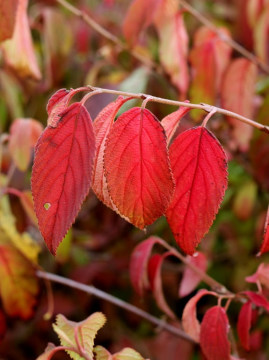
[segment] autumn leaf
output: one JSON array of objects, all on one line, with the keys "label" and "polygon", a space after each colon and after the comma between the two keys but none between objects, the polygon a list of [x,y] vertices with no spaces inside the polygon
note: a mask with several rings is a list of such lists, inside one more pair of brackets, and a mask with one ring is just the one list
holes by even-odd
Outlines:
[{"label": "autumn leaf", "polygon": [[102,346],[98,345],[99,346],[95,346],[93,350],[95,355],[95,360],[113,360],[111,353],[106,349]]},{"label": "autumn leaf", "polygon": [[106,147],[104,157],[105,176],[107,181],[109,193],[113,202],[116,206],[119,214],[134,225],[141,229],[152,223],[164,213],[170,201],[173,191],[174,186],[168,158],[165,135],[162,127],[157,119],[151,112],[146,109],[135,107],[121,115],[114,124],[107,138]]},{"label": "autumn leaf", "polygon": [[39,289],[37,277],[35,275],[35,270],[31,263],[15,248],[7,242],[3,242],[3,238],[1,235],[0,250],[0,276],[1,280],[0,285],[0,294],[5,312],[10,316],[17,317],[17,316],[25,320],[29,318],[33,315],[34,306],[36,305],[36,299]]},{"label": "autumn leaf", "polygon": [[257,292],[249,291],[243,291],[242,294],[246,295],[249,300],[255,305],[258,307],[261,307],[268,311],[269,311],[269,302],[266,297],[262,294]]},{"label": "autumn leaf", "polygon": [[[200,275],[195,272],[187,265],[186,265],[184,269],[182,278],[179,289],[179,297],[183,297],[186,296],[192,292],[201,281],[201,279]],[[207,269],[208,262],[206,257],[203,253],[199,252],[198,252],[193,256],[187,256],[186,259],[189,263],[197,267],[201,272],[201,273],[205,273]]]},{"label": "autumn leaf", "polygon": [[139,38],[140,32],[149,26],[153,20],[155,12],[161,0],[146,0],[148,1],[140,0],[133,0],[124,19],[123,24],[123,33],[126,39],[131,46],[135,45]]},{"label": "autumn leaf", "polygon": [[117,353],[112,356],[112,360],[145,360],[138,352],[131,348],[125,347],[127,348],[122,349],[121,351]]},{"label": "autumn leaf", "polygon": [[215,306],[206,311],[201,324],[200,343],[203,353],[206,357],[207,360],[230,360],[231,345],[228,340],[229,322],[225,310],[220,306]]},{"label": "autumn leaf", "polygon": [[[94,340],[98,331],[105,324],[106,320],[105,316],[101,312],[96,312],[91,315],[83,321],[79,322],[74,322],[67,319],[61,314],[57,315],[56,324],[53,324],[53,328],[59,337],[60,341],[63,346],[71,346],[79,350],[79,348],[83,349],[92,360],[93,354]],[[74,352],[68,350],[67,352],[73,360],[82,360],[83,358]]]},{"label": "autumn leaf", "polygon": [[264,7],[262,12],[261,12],[256,20],[255,25],[253,28],[254,32],[253,34],[254,40],[254,46],[255,52],[260,59],[261,59],[263,63],[267,64],[269,60],[268,50],[269,32],[269,23],[268,19],[269,15],[269,4],[267,3]]},{"label": "autumn leaf", "polygon": [[0,31],[0,42],[1,42],[12,37],[15,25],[17,6],[18,8],[18,0],[8,0],[10,1],[0,3],[0,16],[1,20]]},{"label": "autumn leaf", "polygon": [[[252,62],[244,58],[239,58],[234,60],[233,60],[226,71],[221,89],[222,106],[226,109],[232,111],[249,118],[253,118],[254,107],[253,98],[255,91],[255,86],[257,75],[257,66]],[[249,143],[253,132],[253,128],[246,124],[231,117],[227,117],[228,120],[232,127],[232,135],[238,147],[241,151],[247,151],[249,147]]]},{"label": "autumn leaf", "polygon": [[227,163],[226,156],[223,149],[218,141],[213,134],[203,127],[196,127],[181,133],[172,144],[169,151],[170,155],[171,166],[176,184],[176,190],[169,206],[166,212],[167,219],[177,242],[185,253],[192,255],[203,236],[207,233],[213,222],[227,187]]},{"label": "autumn leaf", "polygon": [[148,263],[151,252],[154,245],[159,242],[159,238],[154,236],[153,235],[136,246],[132,253],[130,261],[130,278],[132,285],[137,293],[141,296],[143,296],[144,290],[150,287],[148,276]]},{"label": "autumn leaf", "polygon": [[30,162],[31,158],[31,151],[34,147],[37,141],[43,130],[43,126],[37,121],[33,119],[27,118],[21,118],[15,120],[12,124],[10,129],[9,146],[9,150],[13,160],[18,169],[22,171],[26,170]]},{"label": "autumn leaf", "polygon": [[162,119],[161,123],[165,131],[167,139],[167,140],[168,145],[171,141],[175,133],[180,121],[184,115],[190,111],[190,108],[185,107],[181,107],[176,111],[171,113],[164,118]]},{"label": "autumn leaf", "polygon": [[151,286],[155,300],[160,309],[172,319],[176,319],[176,316],[172,310],[171,310],[166,301],[163,292],[162,284],[161,271],[162,265],[165,258],[172,255],[170,252],[167,252],[162,255],[158,254],[154,254],[149,260],[148,267],[148,274]]},{"label": "autumn leaf", "polygon": [[268,208],[265,222],[264,229],[264,236],[262,245],[260,250],[259,255],[269,251],[269,205]]},{"label": "autumn leaf", "polygon": [[12,38],[7,40],[2,44],[3,54],[4,60],[7,66],[13,70],[19,77],[24,78],[29,78],[35,80],[41,80],[41,75],[34,50],[27,13],[28,0],[19,0],[16,15],[16,20],[15,27]]},{"label": "autumn leaf", "polygon": [[246,302],[248,303],[243,304],[240,310],[238,319],[237,324],[237,330],[240,341],[245,350],[249,350],[250,348],[250,336],[249,332],[251,327],[252,309],[252,305],[251,301]]},{"label": "autumn leaf", "polygon": [[166,71],[169,75],[173,84],[177,87],[181,94],[181,98],[185,98],[189,87],[189,74],[187,58],[188,58],[188,47],[189,41],[188,34],[186,30],[182,11],[180,11],[171,16],[165,16],[155,21],[155,23],[160,41],[159,50],[160,61]]},{"label": "autumn leaf", "polygon": [[197,318],[197,309],[196,309],[198,301],[204,296],[207,295],[216,295],[216,293],[204,289],[200,289],[199,292],[188,301],[184,308],[182,316],[182,326],[185,332],[189,335],[197,342],[199,342],[200,334],[200,324]]},{"label": "autumn leaf", "polygon": [[113,209],[113,205],[110,198],[104,173],[104,157],[105,143],[110,130],[112,126],[116,115],[121,106],[127,101],[132,98],[124,98],[120,96],[117,100],[107,105],[98,115],[94,121],[93,124],[96,140],[96,152],[93,169],[92,180],[92,188],[96,195],[104,204]]},{"label": "autumn leaf", "polygon": [[75,219],[83,201],[88,193],[91,183],[91,173],[95,150],[95,142],[91,118],[85,107],[80,103],[74,103],[61,114],[61,119],[56,128],[47,127],[37,143],[32,175],[32,188],[35,210],[38,220],[41,233],[50,251],[55,255],[58,246]]},{"label": "autumn leaf", "polygon": [[265,286],[268,290],[269,288],[269,264],[267,264],[261,263],[258,268],[256,272],[252,275],[245,278],[245,282],[246,281],[250,283],[260,283],[260,284]]}]

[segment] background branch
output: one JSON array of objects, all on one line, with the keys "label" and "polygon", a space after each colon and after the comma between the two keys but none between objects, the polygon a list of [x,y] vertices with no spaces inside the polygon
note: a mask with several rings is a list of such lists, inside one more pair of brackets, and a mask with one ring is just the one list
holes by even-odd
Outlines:
[{"label": "background branch", "polygon": [[195,340],[192,338],[181,329],[171,325],[164,321],[157,318],[133,305],[128,303],[109,294],[101,290],[90,285],[86,285],[70,279],[61,276],[46,272],[38,270],[36,273],[39,278],[41,278],[65,285],[74,289],[80,290],[84,292],[109,302],[117,306],[135,314],[141,317],[162,329],[167,331],[190,342],[195,343]]}]

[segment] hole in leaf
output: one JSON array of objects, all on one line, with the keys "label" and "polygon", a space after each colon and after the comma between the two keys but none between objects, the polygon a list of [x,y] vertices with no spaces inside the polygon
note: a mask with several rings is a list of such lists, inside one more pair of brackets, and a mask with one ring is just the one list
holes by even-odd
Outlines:
[{"label": "hole in leaf", "polygon": [[44,206],[45,210],[50,210],[48,209],[52,206],[51,205],[50,203],[45,203]]}]

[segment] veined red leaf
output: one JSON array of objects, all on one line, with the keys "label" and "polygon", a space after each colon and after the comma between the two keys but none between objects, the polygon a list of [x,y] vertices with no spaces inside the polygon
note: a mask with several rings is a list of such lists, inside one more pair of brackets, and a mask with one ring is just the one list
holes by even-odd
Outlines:
[{"label": "veined red leaf", "polygon": [[185,253],[192,255],[202,238],[208,231],[213,222],[227,187],[227,163],[226,156],[223,149],[218,141],[213,134],[203,127],[196,127],[181,133],[172,144],[169,151],[170,155],[171,166],[176,184],[176,189],[174,195],[166,213],[167,219],[177,242]]},{"label": "veined red leaf", "polygon": [[159,242],[159,238],[154,236],[153,235],[136,246],[132,253],[130,261],[130,278],[132,285],[137,293],[141,296],[143,296],[144,289],[148,289],[150,287],[149,283],[148,274],[148,263],[151,252],[154,245]]},{"label": "veined red leaf", "polygon": [[14,162],[18,169],[22,171],[26,170],[30,162],[31,158],[31,152],[43,130],[43,126],[37,121],[33,119],[27,118],[21,118],[15,120],[12,124],[10,129],[9,146],[9,150],[12,156]]},{"label": "veined red leaf", "polygon": [[172,255],[170,252],[167,252],[162,255],[158,254],[153,255],[150,259],[148,265],[148,274],[151,286],[154,296],[155,299],[160,309],[172,319],[176,319],[176,315],[174,313],[170,308],[167,303],[164,296],[162,287],[161,270],[162,264],[165,258]]},{"label": "veined red leaf", "polygon": [[35,207],[35,211],[37,216],[41,233],[50,251],[55,254],[59,244],[72,224],[89,190],[91,182],[91,173],[95,149],[95,142],[91,118],[85,107],[80,103],[74,103],[62,113],[57,128],[47,127],[37,143],[34,163],[32,175],[32,189]]},{"label": "veined red leaf", "polygon": [[268,208],[265,222],[264,231],[264,237],[263,241],[259,254],[262,254],[269,251],[269,205]]},{"label": "veined red leaf", "polygon": [[[164,118],[162,119],[161,123],[165,131],[167,139],[167,140],[168,145],[171,141],[179,124],[180,121],[184,115],[190,111],[190,108],[185,107],[181,107],[176,111],[171,113]],[[185,101],[188,102],[190,101]]]},{"label": "veined red leaf", "polygon": [[123,25],[123,33],[126,39],[131,45],[135,45],[138,40],[140,34],[142,30],[143,30],[150,25],[153,19],[156,10],[161,0],[146,0],[148,1],[140,0],[133,0],[129,8],[124,20]]},{"label": "veined red leaf", "polygon": [[245,295],[248,297],[250,301],[258,307],[262,307],[266,310],[269,311],[269,302],[263,294],[251,291],[245,291],[241,293]]},{"label": "veined red leaf", "polygon": [[105,176],[107,181],[109,193],[121,216],[139,228],[144,229],[144,227],[152,223],[164,213],[169,203],[174,190],[174,186],[167,152],[166,139],[163,128],[157,119],[149,110],[135,107],[122,114],[114,124],[107,138],[106,147],[104,157]]},{"label": "veined red leaf", "polygon": [[230,360],[230,355],[231,347],[227,336],[229,329],[229,322],[225,311],[222,307],[218,306],[214,306],[207,311],[204,316],[201,324],[200,343],[203,352],[207,360]]},{"label": "veined red leaf", "polygon": [[27,12],[28,0],[19,0],[16,15],[16,20],[12,38],[5,41],[2,45],[3,55],[6,65],[14,71],[15,71],[18,76],[22,78],[30,78],[36,80],[41,80],[41,74],[38,65],[34,49]]},{"label": "veined red leaf", "polygon": [[173,15],[168,17],[163,16],[162,18],[155,22],[160,40],[159,53],[161,62],[165,70],[169,75],[173,84],[178,88],[181,93],[181,97],[185,99],[189,84],[189,73],[187,61],[188,53],[188,42],[189,44],[188,34],[185,27],[183,13],[180,11]]},{"label": "veined red leaf", "polygon": [[0,16],[1,20],[0,31],[0,42],[1,42],[12,37],[14,29],[15,24],[16,14],[18,4],[18,0],[10,0],[6,2],[1,1],[0,6]]},{"label": "veined red leaf", "polygon": [[33,309],[36,303],[36,297],[39,290],[38,281],[35,275],[35,270],[31,263],[17,250],[12,246],[6,243],[0,243],[0,275],[1,279],[0,286],[0,294],[5,312],[10,316],[18,316],[23,319],[27,319],[33,315]]},{"label": "veined red leaf", "polygon": [[197,318],[197,312],[196,307],[198,302],[203,296],[208,295],[216,295],[216,293],[203,289],[196,294],[196,295],[191,298],[185,306],[182,316],[182,326],[185,332],[192,337],[195,341],[199,342],[200,336],[200,324]]},{"label": "veined red leaf", "polygon": [[[201,277],[190,268],[190,267],[186,265],[184,269],[183,276],[180,284],[179,291],[179,297],[183,297],[186,296],[192,292],[200,282],[201,281]],[[188,262],[194,265],[202,271],[200,272],[206,272],[207,268],[207,259],[203,253],[199,252],[193,256],[187,256],[187,258]]]},{"label": "veined red leaf", "polygon": [[93,168],[92,183],[92,188],[96,195],[104,204],[113,209],[114,209],[108,192],[107,185],[104,173],[104,159],[105,143],[109,132],[113,124],[115,116],[122,105],[132,98],[123,98],[121,95],[117,100],[107,105],[98,115],[94,121],[93,124],[96,140],[96,152],[94,164]]},{"label": "veined red leaf", "polygon": [[[222,106],[226,109],[232,111],[249,118],[252,118],[254,109],[253,98],[255,91],[255,84],[257,76],[257,66],[250,61],[244,58],[239,58],[234,60],[229,66],[225,74],[221,88]],[[253,131],[252,127],[231,117],[227,117],[233,129],[233,136],[240,150],[244,151],[248,150]]]},{"label": "veined red leaf", "polygon": [[252,305],[251,301],[246,302],[248,303],[243,304],[240,310],[240,311],[237,323],[237,330],[240,341],[245,350],[249,350],[250,348],[250,333],[252,314]]}]

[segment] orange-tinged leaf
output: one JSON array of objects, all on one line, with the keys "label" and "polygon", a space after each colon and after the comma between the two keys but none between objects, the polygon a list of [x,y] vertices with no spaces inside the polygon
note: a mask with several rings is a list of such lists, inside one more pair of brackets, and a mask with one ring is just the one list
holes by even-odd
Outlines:
[{"label": "orange-tinged leaf", "polygon": [[267,0],[248,0],[247,3],[246,7],[246,11],[248,22],[254,29],[255,32],[255,27],[257,23],[259,17],[261,13],[264,8],[265,2]]},{"label": "orange-tinged leaf", "polygon": [[165,212],[173,193],[174,187],[167,151],[166,138],[162,127],[158,120],[151,112],[146,109],[135,107],[122,114],[114,124],[107,138],[104,160],[105,174],[108,186],[109,193],[120,215],[139,228],[143,229],[148,225],[152,223]]},{"label": "orange-tinged leaf", "polygon": [[250,348],[250,333],[252,314],[252,305],[251,301],[246,302],[248,303],[243,304],[240,310],[240,311],[237,323],[237,330],[240,341],[245,350],[249,350]]},{"label": "orange-tinged leaf", "polygon": [[190,108],[185,107],[181,107],[176,111],[171,113],[164,118],[162,119],[161,123],[165,131],[167,139],[167,140],[168,145],[171,141],[179,124],[180,121],[184,115],[190,111]]},{"label": "orange-tinged leaf", "polygon": [[[194,38],[194,45],[190,53],[190,60],[192,67],[192,72],[193,76],[190,91],[191,101],[197,103],[201,102],[205,103],[214,104],[224,72],[230,60],[231,52],[231,47],[225,42],[214,32],[206,27],[202,26],[196,31]],[[220,28],[219,30],[226,37],[230,37],[229,33],[226,28]],[[201,112],[195,110],[195,112],[193,112],[194,118],[199,119]]]},{"label": "orange-tinged leaf", "polygon": [[96,152],[94,164],[93,168],[92,181],[92,188],[96,195],[104,204],[113,209],[114,209],[108,192],[107,185],[104,173],[104,157],[105,143],[114,121],[116,115],[121,106],[127,101],[132,98],[124,98],[120,96],[117,100],[107,105],[98,115],[94,121],[93,124],[96,140]]},{"label": "orange-tinged leaf", "polygon": [[30,78],[34,80],[41,80],[41,75],[34,50],[30,29],[27,13],[28,0],[21,0],[18,2],[18,6],[16,14],[16,20],[15,27],[12,38],[5,41],[2,45],[3,52],[5,63],[9,67],[18,74],[19,77],[26,78]]},{"label": "orange-tinged leaf", "polygon": [[18,5],[18,0],[11,0],[7,1],[1,1],[0,4],[0,16],[1,20],[0,29],[0,42],[1,42],[12,37],[14,29],[16,16],[16,13]]},{"label": "orange-tinged leaf", "polygon": [[[183,297],[186,296],[192,292],[200,282],[201,281],[201,277],[188,266],[186,265],[184,269],[183,276],[180,284],[179,291],[179,297]],[[203,253],[199,252],[198,252],[193,256],[187,256],[188,263],[189,263],[195,266],[199,269],[200,269],[202,273],[206,272],[207,268],[207,259]]]},{"label": "orange-tinged leaf", "polygon": [[127,348],[122,349],[121,351],[117,353],[112,356],[112,360],[145,360],[138,352],[131,348],[125,347]]},{"label": "orange-tinged leaf", "polygon": [[229,322],[225,311],[222,307],[218,306],[214,306],[207,311],[204,316],[201,324],[200,343],[203,353],[206,357],[207,360],[230,360],[231,345],[228,340]]},{"label": "orange-tinged leaf", "polygon": [[129,8],[124,20],[123,25],[123,33],[126,39],[131,45],[135,45],[139,38],[140,32],[150,25],[153,19],[156,10],[161,0],[146,0],[148,1],[140,0],[133,0]]},{"label": "orange-tinged leaf", "polygon": [[160,309],[172,319],[176,319],[176,315],[174,313],[170,308],[167,303],[164,296],[162,287],[161,270],[163,262],[165,258],[172,255],[170,252],[167,252],[162,255],[158,254],[154,254],[150,259],[148,265],[148,274],[151,286],[156,302]]},{"label": "orange-tinged leaf", "polygon": [[165,70],[169,75],[173,84],[177,87],[181,94],[181,98],[185,98],[189,85],[189,76],[187,60],[188,54],[188,43],[189,41],[187,32],[185,26],[182,12],[179,12],[170,17],[163,17],[161,21],[155,22],[160,40],[159,52],[160,60]]},{"label": "orange-tinged leaf", "polygon": [[[106,320],[105,316],[100,312],[96,312],[91,315],[83,321],[79,322],[74,322],[67,319],[61,314],[57,315],[56,324],[53,324],[54,331],[58,334],[61,344],[61,345],[70,347],[71,346],[77,349],[78,347],[76,340],[75,333],[79,343],[80,348],[84,350],[92,360],[93,354],[94,340],[98,331],[105,324]],[[76,353],[72,351],[67,351],[71,358],[75,360],[82,360],[81,356]]]},{"label": "orange-tinged leaf", "polygon": [[264,231],[264,235],[263,242],[261,247],[259,255],[269,251],[269,205],[268,208],[265,222]]},{"label": "orange-tinged leaf", "polygon": [[184,252],[190,255],[194,253],[196,247],[207,232],[212,224],[218,210],[227,187],[227,163],[226,156],[223,149],[218,141],[213,134],[203,127],[196,127],[181,133],[175,140],[169,150],[171,165],[176,185],[176,189],[174,195],[166,212],[167,219],[177,242]]},{"label": "orange-tinged leaf", "polygon": [[32,175],[32,190],[36,214],[38,219],[39,228],[50,251],[55,254],[58,246],[72,224],[90,188],[91,182],[91,173],[95,150],[95,142],[91,118],[85,107],[80,103],[74,103],[63,112],[56,128],[47,127],[41,136],[36,147],[35,157]]},{"label": "orange-tinged leaf", "polygon": [[[222,105],[225,109],[232,111],[249,118],[252,118],[254,109],[253,97],[255,92],[255,86],[257,75],[257,66],[250,61],[244,58],[239,58],[234,60],[229,66],[226,72],[221,89]],[[232,133],[237,145],[241,151],[247,151],[249,147],[249,143],[253,132],[253,128],[246,124],[231,117],[227,117],[233,129]]]},{"label": "orange-tinged leaf", "polygon": [[18,169],[22,171],[26,170],[30,162],[31,158],[31,152],[43,130],[43,126],[37,121],[33,119],[27,118],[22,118],[14,120],[10,129],[9,146],[9,150],[11,154],[13,160]]},{"label": "orange-tinged leaf", "polygon": [[112,356],[108,350],[103,347],[99,345],[93,348],[95,349],[93,349],[95,356],[95,360],[113,360],[112,357]]},{"label": "orange-tinged leaf", "polygon": [[132,253],[130,261],[130,278],[132,285],[137,293],[141,296],[143,296],[144,290],[150,288],[149,284],[148,273],[148,263],[151,252],[154,245],[159,242],[159,238],[154,236],[153,235],[136,246]]},{"label": "orange-tinged leaf", "polygon": [[198,302],[203,296],[208,295],[216,295],[216,293],[203,289],[196,294],[196,295],[191,298],[185,306],[182,316],[182,326],[185,332],[192,337],[195,341],[199,342],[200,334],[200,324],[197,318],[197,312],[196,307]]},{"label": "orange-tinged leaf", "polygon": [[36,303],[36,297],[39,290],[38,281],[35,275],[35,270],[30,262],[17,250],[12,246],[6,243],[0,243],[0,276],[1,280],[0,285],[0,294],[5,312],[10,316],[17,316],[23,319],[27,319],[33,315],[33,310]]}]

